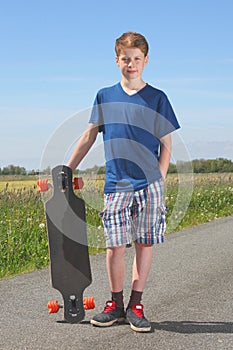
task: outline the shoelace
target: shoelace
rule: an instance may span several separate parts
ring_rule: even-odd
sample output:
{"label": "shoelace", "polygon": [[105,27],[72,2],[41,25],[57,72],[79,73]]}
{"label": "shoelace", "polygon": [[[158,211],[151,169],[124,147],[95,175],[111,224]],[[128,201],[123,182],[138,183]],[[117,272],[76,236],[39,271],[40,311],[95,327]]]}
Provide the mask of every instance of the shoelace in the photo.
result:
{"label": "shoelace", "polygon": [[113,301],[109,301],[105,303],[107,304],[106,305],[103,312],[106,313],[107,313],[115,309],[115,302]]}
{"label": "shoelace", "polygon": [[133,304],[132,310],[135,315],[140,318],[144,317],[143,309],[143,305],[141,304],[135,304],[134,306]]}

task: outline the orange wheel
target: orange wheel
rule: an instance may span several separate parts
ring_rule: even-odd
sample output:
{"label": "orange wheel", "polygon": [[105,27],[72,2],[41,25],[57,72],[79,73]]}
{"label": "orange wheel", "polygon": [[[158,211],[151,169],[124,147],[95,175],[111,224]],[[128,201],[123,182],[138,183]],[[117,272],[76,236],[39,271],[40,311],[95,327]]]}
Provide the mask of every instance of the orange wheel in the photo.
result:
{"label": "orange wheel", "polygon": [[75,190],[80,189],[82,189],[84,185],[84,183],[82,177],[75,177],[73,180],[73,186]]}
{"label": "orange wheel", "polygon": [[48,310],[50,314],[53,313],[57,313],[59,310],[61,306],[59,305],[57,300],[53,300],[53,301],[48,302],[48,305],[47,303]]}
{"label": "orange wheel", "polygon": [[48,185],[48,179],[41,179],[37,181],[38,188],[38,192],[45,192],[47,191],[49,186]]}
{"label": "orange wheel", "polygon": [[94,297],[84,297],[83,299],[84,309],[86,310],[90,309],[94,309],[95,308]]}

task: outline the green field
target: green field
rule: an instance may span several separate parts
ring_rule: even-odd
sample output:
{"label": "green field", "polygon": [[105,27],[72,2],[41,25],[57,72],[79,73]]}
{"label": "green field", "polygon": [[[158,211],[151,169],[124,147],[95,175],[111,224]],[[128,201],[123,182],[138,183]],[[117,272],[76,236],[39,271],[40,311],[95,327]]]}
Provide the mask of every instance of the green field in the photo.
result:
{"label": "green field", "polygon": [[[8,178],[0,177],[0,259],[1,263],[0,270],[0,278],[11,276],[15,274],[42,268],[47,267],[49,262],[47,236],[43,202],[41,196],[37,191],[36,182],[36,178],[24,180],[15,178]],[[231,174],[196,174],[192,185],[189,178],[186,185],[184,179],[180,180],[176,175],[168,175],[165,194],[165,203],[168,207],[167,222],[167,234],[172,232],[220,218],[226,216],[233,215],[233,183]],[[98,215],[102,207],[103,194],[102,196],[103,180],[99,179],[84,179],[85,183],[84,189],[81,193],[86,203],[88,230],[88,234],[90,253],[93,254],[103,251],[104,247],[104,241],[102,225]],[[179,192],[181,186],[180,181],[183,182],[183,192]],[[188,198],[191,193],[190,200]],[[48,193],[47,196],[52,195]]]}

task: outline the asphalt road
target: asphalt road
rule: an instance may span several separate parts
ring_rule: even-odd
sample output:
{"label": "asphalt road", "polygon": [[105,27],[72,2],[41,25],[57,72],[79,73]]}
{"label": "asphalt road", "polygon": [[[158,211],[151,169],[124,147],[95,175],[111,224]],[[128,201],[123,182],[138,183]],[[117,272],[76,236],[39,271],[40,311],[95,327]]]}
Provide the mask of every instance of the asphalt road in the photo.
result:
{"label": "asphalt road", "polygon": [[[165,244],[155,247],[155,252],[152,269],[143,298],[143,302],[145,306],[145,314],[152,323],[152,333],[142,334],[133,332],[127,324],[104,328],[93,327],[89,322],[91,316],[98,312],[102,311],[105,301],[109,298],[108,283],[105,271],[105,255],[99,255],[91,258],[93,277],[93,284],[86,290],[85,295],[95,295],[96,309],[87,311],[85,321],[79,324],[69,324],[62,322],[62,312],[52,315],[48,314],[46,305],[48,300],[60,297],[58,292],[51,288],[48,269],[19,276],[6,280],[0,281],[0,310],[1,314],[0,337],[0,349],[9,350],[71,349],[86,350],[150,349],[163,350],[177,349],[188,350],[229,350],[233,348],[233,217],[228,217],[203,225],[169,235]],[[131,265],[133,256],[133,247],[127,251],[126,257],[128,267],[124,298],[128,299],[130,291]]]}

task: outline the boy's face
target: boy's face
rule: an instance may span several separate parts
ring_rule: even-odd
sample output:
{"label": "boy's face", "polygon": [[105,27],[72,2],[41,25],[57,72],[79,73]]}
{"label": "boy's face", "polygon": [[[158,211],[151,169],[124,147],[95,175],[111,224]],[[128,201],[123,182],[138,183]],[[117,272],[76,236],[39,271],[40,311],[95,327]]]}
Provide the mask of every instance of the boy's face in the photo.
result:
{"label": "boy's face", "polygon": [[116,57],[116,63],[119,67],[123,76],[128,80],[131,79],[141,78],[142,73],[145,66],[148,62],[148,56],[144,56],[144,53],[138,48],[126,48],[121,51],[120,55]]}

